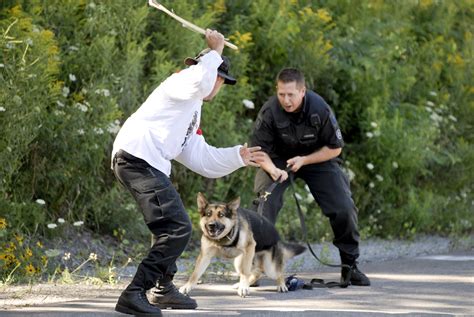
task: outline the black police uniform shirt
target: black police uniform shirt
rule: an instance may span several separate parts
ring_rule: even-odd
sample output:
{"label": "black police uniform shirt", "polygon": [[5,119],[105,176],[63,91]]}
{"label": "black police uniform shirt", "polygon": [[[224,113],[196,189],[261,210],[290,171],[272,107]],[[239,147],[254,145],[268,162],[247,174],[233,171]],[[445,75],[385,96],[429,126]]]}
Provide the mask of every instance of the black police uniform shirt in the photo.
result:
{"label": "black police uniform shirt", "polygon": [[300,111],[296,113],[288,113],[281,106],[278,100],[277,96],[272,96],[262,107],[257,118],[251,141],[252,146],[261,146],[263,151],[269,154],[272,159],[278,157],[286,160],[296,156],[308,155],[325,146],[333,149],[338,148],[342,148],[344,144],[341,132],[334,114],[329,105],[325,102],[323,98],[311,90],[307,90],[304,98],[302,107]]}

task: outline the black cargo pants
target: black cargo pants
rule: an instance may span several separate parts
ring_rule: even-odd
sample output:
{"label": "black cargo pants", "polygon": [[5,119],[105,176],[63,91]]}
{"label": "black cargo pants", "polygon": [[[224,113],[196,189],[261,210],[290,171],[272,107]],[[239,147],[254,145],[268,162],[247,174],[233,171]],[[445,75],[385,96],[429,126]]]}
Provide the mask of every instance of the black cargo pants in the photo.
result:
{"label": "black cargo pants", "polygon": [[190,240],[192,228],[191,222],[178,193],[167,176],[144,161],[124,151],[120,150],[113,159],[113,167],[116,178],[129,190],[139,206],[147,226],[154,235],[154,242],[147,256],[142,260],[132,281],[128,288],[139,288],[147,290],[155,286],[158,281],[169,282],[177,271],[176,260],[184,250]]}
{"label": "black cargo pants", "polygon": [[[300,168],[294,175],[295,179],[300,178],[307,184],[315,200],[321,208],[325,216],[329,218],[334,235],[333,244],[339,249],[342,263],[352,265],[359,256],[359,238],[357,212],[358,212],[353,200],[348,178],[341,169],[338,163],[334,160],[321,163],[306,165]],[[283,194],[290,184],[290,179],[276,186],[264,204],[263,215],[275,224],[277,219],[278,214],[283,205]],[[261,169],[259,169],[255,178],[254,191],[260,196],[268,187],[273,181],[270,176]],[[274,164],[281,169],[286,169],[286,161],[277,159],[273,159]],[[297,212],[295,209],[295,217],[297,217]]]}

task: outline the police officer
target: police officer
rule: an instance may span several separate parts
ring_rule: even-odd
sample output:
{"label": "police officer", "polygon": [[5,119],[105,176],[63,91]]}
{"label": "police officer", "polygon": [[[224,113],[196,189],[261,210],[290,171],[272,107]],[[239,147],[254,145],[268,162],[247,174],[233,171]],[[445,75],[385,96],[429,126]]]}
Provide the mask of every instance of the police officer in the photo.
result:
{"label": "police officer", "polygon": [[[353,201],[348,180],[339,165],[337,159],[344,144],[341,132],[333,112],[323,98],[314,92],[306,89],[304,75],[298,69],[285,68],[277,75],[277,95],[270,98],[262,107],[257,118],[251,141],[252,146],[259,146],[269,155],[259,163],[261,167],[255,178],[254,189],[260,196],[272,182],[280,178],[280,182],[268,197],[261,211],[272,223],[276,223],[278,214],[283,204],[283,194],[290,184],[285,168],[290,167],[296,178],[301,178],[308,186],[314,198],[330,221],[334,236],[333,243],[339,250],[342,263],[353,267],[350,279],[351,285],[367,286],[371,284],[369,278],[357,268],[356,261],[359,256],[359,234],[357,226],[357,209]],[[345,281],[350,270],[344,266],[341,279]]]}

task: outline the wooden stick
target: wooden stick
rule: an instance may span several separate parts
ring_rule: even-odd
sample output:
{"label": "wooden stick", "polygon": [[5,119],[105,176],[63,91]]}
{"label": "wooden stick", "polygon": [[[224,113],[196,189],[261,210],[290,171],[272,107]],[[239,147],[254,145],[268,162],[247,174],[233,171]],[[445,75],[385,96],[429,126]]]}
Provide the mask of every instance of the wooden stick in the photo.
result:
{"label": "wooden stick", "polygon": [[[176,20],[182,23],[183,26],[197,33],[203,34],[204,36],[205,32],[206,31],[202,28],[182,18],[174,13],[170,11],[165,7],[156,1],[154,0],[149,0],[149,5],[156,8],[161,11],[164,12]],[[235,50],[239,50],[237,46],[225,40],[224,44],[228,47]]]}

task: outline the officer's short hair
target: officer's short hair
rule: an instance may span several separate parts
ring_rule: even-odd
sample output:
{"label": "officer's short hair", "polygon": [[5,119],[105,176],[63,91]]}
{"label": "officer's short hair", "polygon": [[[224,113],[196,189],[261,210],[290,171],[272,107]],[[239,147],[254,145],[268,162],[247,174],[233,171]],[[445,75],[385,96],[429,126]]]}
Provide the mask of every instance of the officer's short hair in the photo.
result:
{"label": "officer's short hair", "polygon": [[298,86],[305,86],[305,79],[303,73],[299,70],[295,68],[283,68],[278,74],[276,79],[277,83],[279,82],[288,83],[292,82],[296,82]]}

